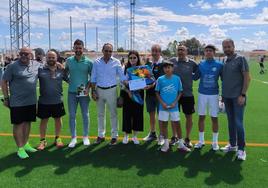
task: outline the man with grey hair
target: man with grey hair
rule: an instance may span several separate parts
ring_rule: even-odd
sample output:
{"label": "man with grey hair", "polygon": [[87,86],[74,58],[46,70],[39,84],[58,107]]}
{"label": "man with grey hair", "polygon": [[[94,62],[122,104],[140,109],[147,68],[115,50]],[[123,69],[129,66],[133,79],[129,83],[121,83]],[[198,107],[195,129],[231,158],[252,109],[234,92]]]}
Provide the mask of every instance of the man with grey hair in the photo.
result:
{"label": "man with grey hair", "polygon": [[30,156],[25,152],[36,152],[37,150],[32,147],[28,142],[29,134],[30,134],[31,122],[36,121],[36,101],[37,103],[36,89],[38,74],[38,70],[41,64],[35,61],[31,60],[32,54],[32,50],[27,47],[23,47],[20,51],[18,60],[8,65],[4,73],[2,83],[2,90],[4,97],[4,105],[10,109],[11,124],[13,124],[13,133],[16,144],[18,148],[17,155],[22,159],[28,158]]}
{"label": "man with grey hair", "polygon": [[250,81],[249,67],[246,58],[235,53],[235,47],[233,39],[227,39],[222,42],[223,51],[227,57],[224,62],[223,70],[222,91],[222,95],[225,105],[226,112],[228,120],[229,138],[229,144],[220,149],[225,152],[237,151],[237,160],[246,160],[245,143],[245,137],[243,121],[244,117],[244,113],[246,102],[246,93],[248,89]]}
{"label": "man with grey hair", "polygon": [[[150,121],[150,131],[148,135],[142,140],[146,141],[150,141],[158,139],[157,138],[156,134],[155,121],[156,123],[155,117],[155,113],[158,108],[158,101],[156,97],[155,89],[155,83],[151,85],[146,87],[146,104],[147,112],[149,113]],[[156,81],[160,76],[164,75],[164,73],[162,63],[163,59],[161,55],[161,46],[157,44],[154,44],[151,48],[152,61],[148,61],[150,62],[148,64],[146,64],[152,68],[152,72]],[[159,136],[159,145],[162,145],[164,141],[163,137]]]}

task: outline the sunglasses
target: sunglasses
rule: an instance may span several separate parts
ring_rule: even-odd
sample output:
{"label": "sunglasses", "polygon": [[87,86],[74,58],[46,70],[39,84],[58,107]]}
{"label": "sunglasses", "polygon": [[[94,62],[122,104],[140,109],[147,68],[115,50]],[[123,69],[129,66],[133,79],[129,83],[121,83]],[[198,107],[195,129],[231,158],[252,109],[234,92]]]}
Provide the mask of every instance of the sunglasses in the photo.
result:
{"label": "sunglasses", "polygon": [[24,52],[20,52],[19,55],[22,56],[27,56],[31,53]]}
{"label": "sunglasses", "polygon": [[134,59],[133,60],[137,59],[137,57],[136,57],[129,57],[130,60]]}
{"label": "sunglasses", "polygon": [[185,49],[177,49],[177,51],[185,51]]}

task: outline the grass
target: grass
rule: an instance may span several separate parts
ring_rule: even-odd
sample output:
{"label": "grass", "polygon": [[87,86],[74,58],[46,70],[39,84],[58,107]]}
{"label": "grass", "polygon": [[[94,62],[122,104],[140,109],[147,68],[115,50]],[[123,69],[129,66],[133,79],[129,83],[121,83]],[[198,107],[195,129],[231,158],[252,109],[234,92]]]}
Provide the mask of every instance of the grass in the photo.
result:
{"label": "grass", "polygon": [[[116,187],[173,187],[177,186],[190,187],[262,187],[266,187],[268,181],[267,176],[268,168],[268,152],[267,147],[247,147],[247,161],[243,162],[235,161],[235,154],[225,154],[221,152],[213,152],[208,145],[200,151],[196,150],[188,154],[184,154],[180,153],[173,148],[173,151],[166,154],[158,152],[156,143],[143,143],[138,146],[132,144],[126,145],[120,144],[112,147],[107,145],[108,141],[98,146],[92,145],[88,147],[83,147],[80,139],[77,148],[71,150],[67,148],[58,149],[50,145],[47,150],[31,154],[31,158],[23,161],[18,159],[15,153],[16,147],[12,137],[0,137],[0,181],[1,187]],[[258,75],[258,64],[251,62],[250,67],[253,79],[248,94],[248,100],[245,115],[246,139],[248,143],[268,143],[267,135],[268,131],[267,124],[268,120],[267,113],[268,109],[267,104],[267,99],[268,85],[260,81],[268,81],[267,73],[264,75]],[[11,133],[11,127],[9,121],[9,113],[7,109],[0,105],[0,133]],[[90,129],[90,136],[97,136],[97,115],[95,102],[90,102],[90,116],[91,120]],[[228,141],[228,135],[227,124],[225,114],[220,114],[219,118],[220,126],[219,141]],[[63,118],[63,126],[62,135],[70,135],[68,125],[68,115]],[[192,133],[192,139],[196,140],[198,136],[197,125],[197,116],[195,113],[194,118],[194,127]],[[82,127],[80,111],[78,109],[77,127],[78,135],[82,135]],[[212,136],[210,123],[207,117],[206,134],[206,140],[211,140]],[[145,131],[138,136],[141,137],[145,136],[148,132],[149,123],[148,114],[145,114]],[[53,121],[49,120],[48,134],[54,134]],[[31,134],[38,134],[38,128],[39,120],[32,127]],[[35,147],[38,144],[39,138],[31,138],[30,141]],[[107,136],[110,135],[109,115],[107,113]],[[119,128],[121,131],[121,109],[119,109]],[[53,143],[53,138],[48,138],[49,145]],[[197,90],[197,83],[195,83],[194,88],[195,94]],[[183,116],[182,123],[184,133],[185,133]],[[67,144],[70,139],[62,139]]]}

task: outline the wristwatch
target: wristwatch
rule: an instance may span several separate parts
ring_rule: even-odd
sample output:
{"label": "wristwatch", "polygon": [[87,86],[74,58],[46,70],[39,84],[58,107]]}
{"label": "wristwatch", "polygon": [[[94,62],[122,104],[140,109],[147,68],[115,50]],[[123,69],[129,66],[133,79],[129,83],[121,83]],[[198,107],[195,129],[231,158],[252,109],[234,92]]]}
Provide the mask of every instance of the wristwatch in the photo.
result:
{"label": "wristwatch", "polygon": [[243,97],[247,97],[245,96],[247,95],[242,93],[241,96]]}

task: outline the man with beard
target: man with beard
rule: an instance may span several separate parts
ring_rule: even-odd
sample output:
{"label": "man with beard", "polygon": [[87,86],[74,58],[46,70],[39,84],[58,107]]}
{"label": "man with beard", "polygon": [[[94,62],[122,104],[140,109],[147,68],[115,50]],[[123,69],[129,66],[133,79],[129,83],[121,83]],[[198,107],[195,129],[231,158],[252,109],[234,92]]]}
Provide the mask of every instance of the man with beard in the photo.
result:
{"label": "man with beard", "polygon": [[91,74],[92,66],[92,61],[83,54],[84,46],[84,42],[78,39],[74,43],[74,48],[75,55],[68,58],[66,62],[66,66],[65,68],[66,72],[69,77],[68,99],[69,119],[69,123],[72,139],[69,144],[69,148],[74,148],[77,142],[76,125],[76,114],[78,102],[80,105],[82,114],[83,122],[83,144],[87,146],[91,144],[88,138],[89,126],[89,103],[90,99],[88,94],[90,87],[90,82],[89,78]]}
{"label": "man with beard", "polygon": [[28,158],[29,156],[26,152],[35,152],[37,149],[32,148],[28,141],[31,126],[31,122],[36,121],[36,87],[38,75],[38,70],[41,65],[40,63],[31,60],[32,54],[32,50],[26,47],[22,47],[20,51],[18,60],[8,65],[4,73],[2,83],[2,90],[4,97],[4,105],[10,108],[10,112],[11,122],[13,125],[13,134],[16,144],[18,148],[17,155],[22,159]]}
{"label": "man with beard", "polygon": [[53,51],[48,51],[46,58],[46,64],[41,68],[39,68],[38,74],[40,86],[40,94],[38,102],[38,109],[37,116],[41,119],[40,126],[40,143],[37,149],[40,150],[44,150],[47,144],[45,137],[46,137],[46,132],[48,120],[50,117],[54,117],[55,127],[55,140],[54,144],[59,148],[64,146],[59,136],[60,134],[62,123],[61,118],[65,113],[62,97],[63,96],[62,81],[64,78],[64,70],[57,67],[57,54]]}
{"label": "man with beard", "polygon": [[225,106],[228,121],[229,135],[229,144],[220,149],[225,152],[237,151],[237,160],[246,160],[245,143],[245,134],[243,122],[244,116],[244,112],[246,104],[246,93],[248,89],[250,81],[249,67],[245,57],[239,55],[235,53],[235,47],[233,39],[227,39],[222,42],[223,51],[227,57],[224,63],[223,70],[222,91],[222,95]]}

